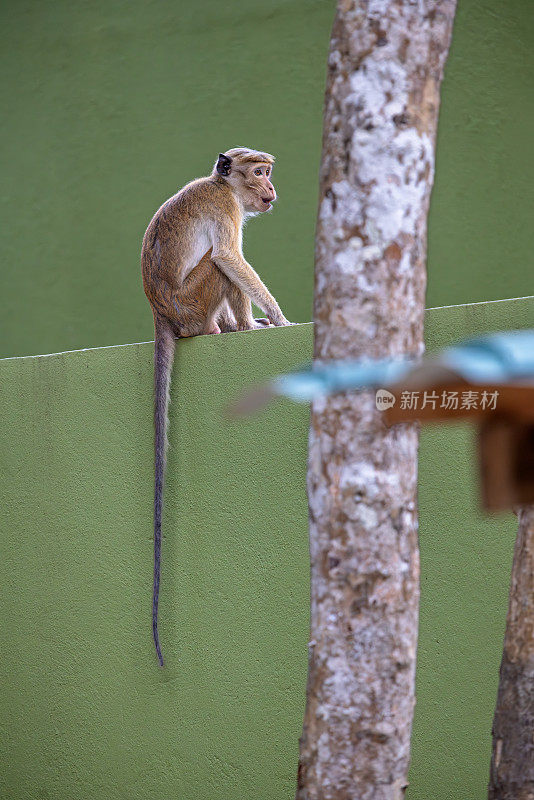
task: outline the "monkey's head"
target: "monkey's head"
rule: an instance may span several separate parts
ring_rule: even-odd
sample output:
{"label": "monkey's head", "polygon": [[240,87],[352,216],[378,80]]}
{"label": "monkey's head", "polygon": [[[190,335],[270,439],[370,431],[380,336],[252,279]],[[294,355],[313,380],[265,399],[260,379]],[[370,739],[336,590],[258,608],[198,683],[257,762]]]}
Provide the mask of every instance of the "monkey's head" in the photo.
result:
{"label": "monkey's head", "polygon": [[265,212],[271,210],[272,204],[277,198],[276,192],[270,179],[275,158],[267,153],[243,147],[239,147],[228,150],[224,153],[220,153],[212,174],[220,177],[230,184],[239,197],[246,213]]}

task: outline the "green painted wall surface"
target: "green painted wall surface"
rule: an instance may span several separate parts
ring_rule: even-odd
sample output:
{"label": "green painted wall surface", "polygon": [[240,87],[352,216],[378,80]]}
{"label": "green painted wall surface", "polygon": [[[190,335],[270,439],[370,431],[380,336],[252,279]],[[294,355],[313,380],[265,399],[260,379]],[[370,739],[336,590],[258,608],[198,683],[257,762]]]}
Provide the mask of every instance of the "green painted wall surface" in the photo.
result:
{"label": "green painted wall surface", "polygon": [[[4,234],[0,246],[0,355],[22,355],[151,339],[151,319],[139,278],[139,247],[144,230],[155,209],[184,182],[209,170],[218,150],[243,143],[269,150],[279,156],[275,174],[280,199],[271,218],[252,222],[246,232],[246,253],[293,320],[311,319],[313,251],[326,58],[334,0],[236,0],[193,3],[182,0],[97,0],[81,3],[5,0],[0,11],[1,96],[4,108],[2,210]],[[534,132],[534,17],[530,0],[460,0],[449,62],[443,88],[435,188],[430,217],[428,306],[528,295],[533,291],[531,218],[534,196],[534,162],[530,155]]]}
{"label": "green painted wall surface", "polygon": [[[308,408],[280,401],[258,416],[237,423],[223,416],[227,401],[243,387],[310,358],[312,325],[181,341],[172,386],[169,463],[165,506],[160,630],[167,666],[158,669],[150,632],[152,459],[151,343],[0,361],[1,544],[0,793],[2,800],[124,800],[133,797],[154,800],[278,800],[292,797],[305,691],[308,627],[308,556],[305,484]],[[422,438],[420,476],[422,595],[417,704],[409,800],[483,800],[489,761],[490,738],[516,519],[512,514],[490,518],[479,515],[471,430],[464,426],[425,430]],[[427,342],[432,348],[483,330],[534,326],[534,298],[467,307],[431,310],[427,316]]]}

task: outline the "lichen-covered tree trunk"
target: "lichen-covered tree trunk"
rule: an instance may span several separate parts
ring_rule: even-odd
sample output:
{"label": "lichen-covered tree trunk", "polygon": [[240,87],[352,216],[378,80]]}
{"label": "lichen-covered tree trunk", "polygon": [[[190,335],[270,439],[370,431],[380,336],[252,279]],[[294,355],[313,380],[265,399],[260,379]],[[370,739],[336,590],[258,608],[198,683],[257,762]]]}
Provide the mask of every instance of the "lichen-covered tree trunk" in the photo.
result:
{"label": "lichen-covered tree trunk", "polygon": [[[371,393],[336,395],[313,402],[309,446],[308,485],[312,574],[311,635],[306,709],[300,752],[297,798],[303,800],[397,800],[405,795],[413,711],[419,587],[416,493],[418,432],[412,424],[386,430]],[[422,354],[427,214],[434,171],[434,150],[441,81],[451,35],[456,0],[339,0],[329,53],[318,220],[316,237],[315,358],[319,360]]]}
{"label": "lichen-covered tree trunk", "polygon": [[493,748],[490,771],[489,800],[534,800],[534,506],[519,511],[519,528],[515,546],[510,589],[509,604],[496,709],[493,724]]}

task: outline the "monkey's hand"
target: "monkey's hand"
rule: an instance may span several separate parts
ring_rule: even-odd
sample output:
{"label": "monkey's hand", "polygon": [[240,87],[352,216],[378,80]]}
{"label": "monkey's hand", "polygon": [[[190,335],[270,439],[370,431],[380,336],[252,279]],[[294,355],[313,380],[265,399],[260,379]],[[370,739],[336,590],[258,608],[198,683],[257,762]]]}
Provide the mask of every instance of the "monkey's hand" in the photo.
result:
{"label": "monkey's hand", "polygon": [[273,323],[276,327],[285,326],[290,326],[298,323],[293,323],[286,319],[286,318],[282,316],[272,321],[274,322]]}

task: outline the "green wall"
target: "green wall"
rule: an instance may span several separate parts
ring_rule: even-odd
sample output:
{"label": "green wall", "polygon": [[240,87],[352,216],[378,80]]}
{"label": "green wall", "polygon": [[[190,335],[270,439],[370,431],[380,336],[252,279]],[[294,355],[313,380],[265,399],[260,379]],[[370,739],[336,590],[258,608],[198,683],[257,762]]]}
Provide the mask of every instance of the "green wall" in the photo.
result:
{"label": "green wall", "polygon": [[[308,553],[305,484],[308,408],[281,401],[245,421],[231,421],[223,414],[227,401],[244,387],[307,360],[312,352],[312,325],[180,341],[172,387],[169,463],[165,505],[160,633],[167,665],[160,671],[152,646],[150,624],[152,565],[152,343],[0,361],[1,430],[0,583],[3,589],[0,631],[0,797],[4,800],[160,800],[279,800],[292,797],[305,693],[308,627]],[[423,431],[420,470],[422,593],[417,703],[409,800],[483,800],[488,772],[491,722],[496,691],[516,517],[511,514],[489,518],[479,514],[472,430],[462,425]],[[431,311],[427,315],[427,339],[430,349],[482,330],[534,326],[534,298]]]}
{"label": "green wall", "polygon": [[[218,151],[240,143],[266,149],[279,156],[275,173],[280,199],[271,218],[251,222],[246,235],[246,253],[293,320],[311,319],[313,251],[326,56],[334,6],[333,0],[205,0],[199,4],[180,0],[93,0],[84,4],[55,0],[4,0],[0,13],[1,100],[6,111],[2,132],[3,171],[2,196],[3,235],[0,242],[0,355],[22,355],[150,339],[152,322],[139,277],[139,248],[144,229],[156,207],[186,181],[209,170]],[[430,216],[428,305],[434,306],[532,294],[532,253],[531,219],[534,196],[534,160],[530,157],[534,132],[534,21],[531,0],[460,0],[452,47],[443,88],[436,181]]]}

